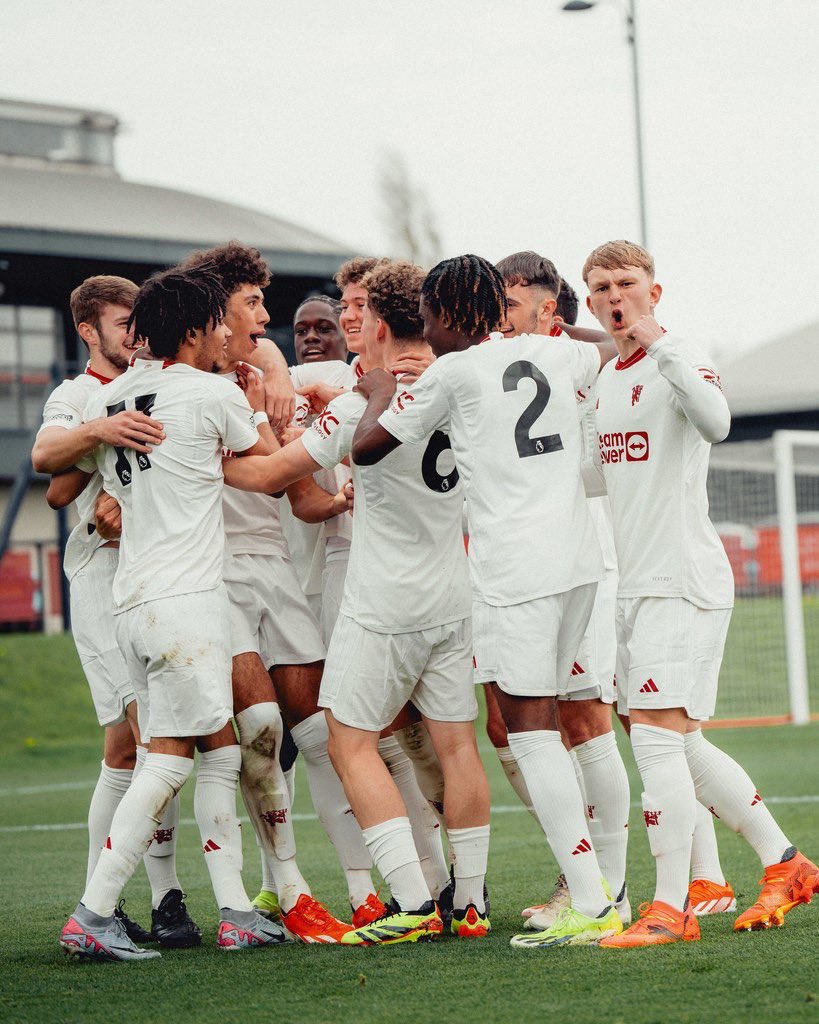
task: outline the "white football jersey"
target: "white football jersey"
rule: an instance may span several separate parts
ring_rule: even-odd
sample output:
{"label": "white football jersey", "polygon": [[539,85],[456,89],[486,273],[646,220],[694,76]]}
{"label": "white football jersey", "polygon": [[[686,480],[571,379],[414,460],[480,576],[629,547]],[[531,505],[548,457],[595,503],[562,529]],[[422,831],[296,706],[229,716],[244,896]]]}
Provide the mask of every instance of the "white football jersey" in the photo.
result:
{"label": "white football jersey", "polygon": [[[280,519],[280,499],[264,494],[239,490],[225,485],[222,498],[226,543],[225,579],[232,579],[229,564],[231,556],[241,554],[279,555],[288,554]],[[234,371],[220,376],[224,379],[238,385],[238,374]],[[224,453],[228,458],[234,453],[226,448]]]}
{"label": "white football jersey", "polygon": [[[69,581],[87,564],[98,547],[107,542],[96,531],[95,503],[103,487],[101,474],[95,468],[90,481],[75,503],[79,518],[67,541],[64,560],[64,572]],[[67,379],[57,386],[46,401],[43,412],[43,421],[39,431],[55,426],[70,429],[77,427],[83,422],[83,413],[89,399],[97,390],[111,381],[87,369],[84,373],[73,379]]]}
{"label": "white football jersey", "polygon": [[243,452],[257,443],[258,435],[246,397],[234,383],[183,364],[138,359],[124,374],[92,396],[83,414],[86,420],[128,409],[146,412],[162,422],[167,438],[148,455],[101,445],[90,464],[99,467],[106,490],[116,498],[122,509],[122,547],[113,589],[115,612],[121,612],[147,601],[213,589],[221,584],[225,543],[222,509],[222,448]]}
{"label": "white football jersey", "polygon": [[[403,446],[374,467],[352,465],[355,494],[352,548],[340,612],[376,633],[396,633],[417,631],[466,618],[471,614],[471,594],[461,524],[463,493],[449,442],[444,434],[431,432],[416,443]],[[319,464],[330,469],[350,452],[355,431],[367,404],[363,396],[351,392],[336,398],[301,437],[307,451]]]}
{"label": "white football jersey", "polygon": [[733,576],[724,547],[708,515],[706,484],[710,446],[683,410],[684,403],[695,417],[724,423],[728,414],[718,377],[708,362],[667,334],[647,351],[640,349],[627,362],[610,362],[601,373],[597,388],[597,425],[599,452],[612,510],[620,580],[618,597],[682,597],[702,608],[730,608],[733,603]]}
{"label": "white football jersey", "polygon": [[466,492],[469,517],[471,577],[479,598],[490,605],[505,606],[564,592],[603,577],[603,564],[581,477],[581,436],[575,392],[594,383],[601,364],[597,346],[555,338],[546,343],[542,335],[525,334],[508,340],[497,332],[480,345],[438,358],[408,390],[400,389],[379,422],[403,443],[417,443],[436,429],[449,435]]}

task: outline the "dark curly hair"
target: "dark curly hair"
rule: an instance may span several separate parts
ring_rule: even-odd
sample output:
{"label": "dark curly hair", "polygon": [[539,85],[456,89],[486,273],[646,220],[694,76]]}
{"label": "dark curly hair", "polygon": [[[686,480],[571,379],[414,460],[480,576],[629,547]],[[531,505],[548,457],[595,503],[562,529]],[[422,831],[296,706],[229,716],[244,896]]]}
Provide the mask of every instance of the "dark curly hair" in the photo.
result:
{"label": "dark curly hair", "polygon": [[557,302],[556,313],[567,323],[571,325],[575,324],[577,320],[579,308],[579,302],[577,294],[572,287],[565,279],[561,279],[560,291],[557,297]]}
{"label": "dark curly hair", "polygon": [[507,306],[504,282],[496,267],[484,258],[471,254],[440,261],[428,274],[422,288],[422,297],[432,313],[441,318],[444,326],[459,331],[467,337],[472,337],[497,330],[506,317]]}
{"label": "dark curly hair", "polygon": [[348,284],[359,284],[366,275],[378,266],[384,265],[391,262],[385,258],[380,258],[360,256],[356,256],[344,262],[334,276],[334,280],[339,289],[343,290]]}
{"label": "dark curly hair", "polygon": [[423,334],[423,321],[419,313],[419,304],[422,286],[427,274],[421,267],[409,262],[391,261],[375,267],[359,282],[368,292],[368,304],[378,317],[388,325],[397,341],[421,338]]}
{"label": "dark curly hair", "polygon": [[175,358],[182,343],[190,333],[197,330],[206,331],[220,323],[229,297],[218,276],[208,271],[183,271],[176,268],[151,276],[138,291],[128,323],[128,330],[133,327],[136,340],[146,343],[156,357]]}
{"label": "dark curly hair", "polygon": [[224,245],[191,253],[176,269],[184,271],[192,270],[208,272],[217,275],[229,297],[245,285],[253,285],[265,288],[271,281],[271,270],[258,249],[244,245],[234,239]]}

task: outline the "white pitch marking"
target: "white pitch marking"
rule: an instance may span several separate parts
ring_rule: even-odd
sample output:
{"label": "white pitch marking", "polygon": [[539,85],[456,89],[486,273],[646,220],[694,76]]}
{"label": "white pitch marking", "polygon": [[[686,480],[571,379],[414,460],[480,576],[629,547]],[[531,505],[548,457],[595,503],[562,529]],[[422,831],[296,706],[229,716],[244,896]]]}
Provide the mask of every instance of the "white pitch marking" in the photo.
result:
{"label": "white pitch marking", "polygon": [[[70,822],[62,823],[0,826],[0,834],[5,834],[35,832],[56,832],[87,829],[87,822]],[[766,798],[764,803],[773,804],[792,804],[815,803],[819,802],[819,795],[804,795],[802,796],[777,796]],[[498,805],[491,808],[491,814],[521,813],[527,810],[521,805]],[[295,813],[291,815],[293,821],[317,821],[317,815],[306,813]],[[180,820],[180,825],[196,825],[194,818]],[[641,802],[633,802],[630,807],[637,808],[642,808]],[[249,824],[249,818],[239,818],[243,824]]]}

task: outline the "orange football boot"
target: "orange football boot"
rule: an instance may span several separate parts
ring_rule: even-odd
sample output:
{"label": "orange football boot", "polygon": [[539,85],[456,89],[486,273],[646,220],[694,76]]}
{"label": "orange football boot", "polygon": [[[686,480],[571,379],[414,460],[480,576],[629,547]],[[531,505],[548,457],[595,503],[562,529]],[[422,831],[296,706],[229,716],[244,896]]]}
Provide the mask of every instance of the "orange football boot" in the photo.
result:
{"label": "orange football boot", "polygon": [[760,882],[762,889],[756,902],[739,916],[734,923],[734,931],[758,930],[783,926],[785,914],[801,903],[810,903],[814,894],[819,893],[819,868],[795,849],[791,858],[765,868],[763,878]]}
{"label": "orange football boot", "polygon": [[695,879],[690,884],[688,892],[689,909],[697,916],[736,911],[736,901],[734,891],[729,883],[720,884],[706,879]]}
{"label": "orange football boot", "polygon": [[352,925],[353,929],[358,929],[370,924],[384,915],[386,908],[379,898],[377,893],[371,893],[363,904],[362,904],[354,911],[352,919]]}
{"label": "orange football boot", "polygon": [[700,929],[696,918],[690,910],[680,911],[661,901],[655,901],[650,904],[645,903],[640,906],[640,919],[621,933],[602,939],[598,945],[608,948],[632,948],[670,943],[680,941],[694,941],[700,939]]}
{"label": "orange football boot", "polygon": [[295,905],[288,913],[282,913],[281,922],[295,938],[305,943],[333,944],[340,943],[342,936],[351,930],[351,926],[336,919],[319,901],[303,892]]}

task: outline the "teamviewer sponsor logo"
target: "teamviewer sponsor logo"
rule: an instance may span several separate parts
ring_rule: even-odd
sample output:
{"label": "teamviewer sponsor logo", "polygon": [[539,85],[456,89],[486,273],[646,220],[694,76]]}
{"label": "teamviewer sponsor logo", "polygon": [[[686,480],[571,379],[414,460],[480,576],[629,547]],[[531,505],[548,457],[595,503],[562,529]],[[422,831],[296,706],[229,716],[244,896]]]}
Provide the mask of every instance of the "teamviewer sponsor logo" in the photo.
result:
{"label": "teamviewer sponsor logo", "polygon": [[613,432],[598,434],[598,439],[602,463],[618,463],[623,461],[636,462],[643,462],[649,459],[650,449],[648,432],[642,431],[633,431],[631,432]]}

